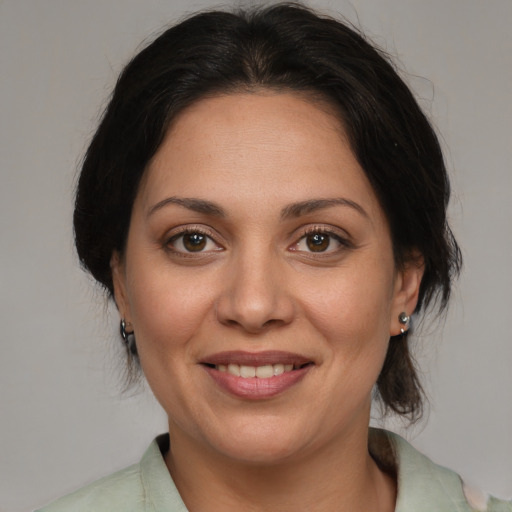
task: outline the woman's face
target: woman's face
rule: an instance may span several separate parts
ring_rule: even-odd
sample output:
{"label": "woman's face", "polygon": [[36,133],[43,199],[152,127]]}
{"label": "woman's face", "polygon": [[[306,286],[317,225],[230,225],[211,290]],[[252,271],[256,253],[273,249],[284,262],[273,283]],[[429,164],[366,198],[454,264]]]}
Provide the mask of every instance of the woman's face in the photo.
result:
{"label": "woman's face", "polygon": [[146,171],[135,199],[125,254],[112,257],[116,297],[120,312],[134,327],[141,364],[151,388],[169,416],[171,439],[184,438],[203,450],[241,460],[266,463],[298,457],[367,433],[372,388],[382,367],[390,336],[400,333],[399,312],[414,310],[422,270],[413,264],[400,271],[395,268],[389,229],[385,216],[366,177],[352,153],[339,120],[327,113],[329,105],[316,105],[297,95],[269,93],[223,95],[198,101],[179,115]]}

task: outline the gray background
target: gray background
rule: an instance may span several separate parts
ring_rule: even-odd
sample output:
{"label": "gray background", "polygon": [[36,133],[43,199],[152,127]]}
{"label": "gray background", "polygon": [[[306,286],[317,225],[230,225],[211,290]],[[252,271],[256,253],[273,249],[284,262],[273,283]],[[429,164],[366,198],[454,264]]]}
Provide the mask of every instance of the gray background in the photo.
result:
{"label": "gray background", "polygon": [[[71,226],[72,192],[77,165],[120,68],[144,39],[184,13],[213,4],[207,1],[163,0],[91,0],[84,2],[64,0],[0,0],[0,122],[0,241],[0,511],[27,511],[87,482],[137,460],[154,435],[165,430],[165,417],[148,392],[122,394],[122,367],[118,363],[117,315],[78,267],[73,251]],[[484,489],[505,497],[512,496],[512,338],[509,327],[512,314],[512,175],[511,171],[512,69],[512,0],[320,0],[309,3],[359,23],[373,39],[399,58],[408,73],[407,79],[442,135],[455,192],[450,212],[455,231],[464,250],[465,269],[446,322],[426,322],[415,342],[431,404],[429,419],[407,431],[405,436],[437,462],[452,467]]]}

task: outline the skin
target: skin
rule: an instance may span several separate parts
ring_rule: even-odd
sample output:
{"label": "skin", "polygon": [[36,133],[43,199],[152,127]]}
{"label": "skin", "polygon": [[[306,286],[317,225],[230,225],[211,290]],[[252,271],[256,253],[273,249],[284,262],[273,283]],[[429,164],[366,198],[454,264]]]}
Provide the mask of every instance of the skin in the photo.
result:
{"label": "skin", "polygon": [[[423,269],[416,261],[396,269],[387,220],[365,175],[351,151],[340,122],[328,112],[328,107],[295,94],[263,92],[251,94],[233,94],[200,100],[179,115],[144,174],[133,208],[125,254],[112,256],[115,296],[121,315],[133,326],[142,367],[154,394],[168,414],[171,448],[165,460],[189,511],[236,510],[394,510],[396,483],[378,469],[367,450],[371,392],[383,364],[390,336],[400,333],[399,313],[414,311]],[[220,388],[200,363],[213,354],[235,350],[253,352],[276,350],[298,353],[313,363],[301,381],[272,398],[251,401],[233,395]],[[193,198],[212,203],[223,212],[201,208],[182,199]],[[307,201],[339,198],[315,208],[289,207]],[[193,236],[205,237],[199,251],[186,250]]]}

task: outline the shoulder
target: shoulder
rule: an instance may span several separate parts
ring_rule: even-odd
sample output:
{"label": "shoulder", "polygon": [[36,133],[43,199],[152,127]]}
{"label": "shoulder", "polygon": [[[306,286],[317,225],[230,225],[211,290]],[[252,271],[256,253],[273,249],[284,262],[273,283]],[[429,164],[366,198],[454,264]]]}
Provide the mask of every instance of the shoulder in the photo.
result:
{"label": "shoulder", "polygon": [[145,509],[139,507],[144,500],[144,490],[141,477],[140,464],[136,464],[125,469],[103,478],[72,493],[41,509],[40,512],[70,512],[101,511],[122,510],[128,512],[134,512]]}
{"label": "shoulder", "polygon": [[489,498],[487,512],[512,512],[512,500],[502,500],[492,497]]}
{"label": "shoulder", "polygon": [[379,437],[386,436],[394,453],[398,483],[398,491],[396,512],[429,512],[433,510],[437,512],[452,512],[456,510],[460,512],[512,512],[512,501],[500,500],[466,485],[458,474],[433,462],[414,448],[406,441],[398,435],[389,432],[377,431],[373,433]]}
{"label": "shoulder", "polygon": [[101,479],[70,494],[39,510],[39,512],[110,512],[120,510],[124,512],[187,512],[164,461],[163,455],[169,448],[169,438],[167,434],[159,437],[152,442],[139,463]]}
{"label": "shoulder", "polygon": [[477,488],[462,482],[464,494],[473,511],[480,512],[512,512],[512,501],[500,500]]}

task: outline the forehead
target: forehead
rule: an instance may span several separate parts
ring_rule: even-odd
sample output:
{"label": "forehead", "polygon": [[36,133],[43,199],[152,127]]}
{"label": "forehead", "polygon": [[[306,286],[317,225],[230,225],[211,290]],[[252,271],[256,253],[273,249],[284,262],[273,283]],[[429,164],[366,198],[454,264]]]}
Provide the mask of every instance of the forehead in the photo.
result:
{"label": "forehead", "polygon": [[271,198],[279,203],[306,200],[312,197],[332,197],[337,194],[349,195],[351,199],[375,207],[375,196],[365,174],[354,157],[341,122],[329,104],[291,93],[262,92],[251,94],[233,94],[206,98],[198,101],[183,111],[173,122],[161,146],[151,161],[142,181],[139,196],[147,207],[169,195],[184,195],[189,197],[212,196],[221,202],[232,203],[243,200],[246,204],[266,202]]}

